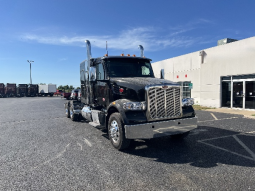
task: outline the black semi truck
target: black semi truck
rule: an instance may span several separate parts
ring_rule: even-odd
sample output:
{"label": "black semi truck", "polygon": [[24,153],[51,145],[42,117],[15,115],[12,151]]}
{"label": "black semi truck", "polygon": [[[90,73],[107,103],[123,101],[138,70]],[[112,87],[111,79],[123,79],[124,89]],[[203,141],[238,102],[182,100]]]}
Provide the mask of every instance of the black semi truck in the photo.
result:
{"label": "black semi truck", "polygon": [[90,43],[87,39],[86,43],[87,49],[87,60],[83,61],[80,65],[81,93],[82,91],[81,101],[69,101],[65,103],[66,116],[74,121],[82,119],[87,120],[90,125],[103,127],[108,130],[109,138],[112,144],[116,149],[121,150],[127,148],[130,144],[131,140],[138,139],[150,139],[165,136],[174,136],[180,138],[187,136],[189,132],[197,127],[197,118],[194,110],[192,106],[194,102],[192,98],[182,99],[182,89],[178,84],[168,80],[155,78],[151,64],[151,59],[144,57],[143,48],[140,44],[141,56],[139,57],[127,55],[115,56],[110,56],[106,55],[102,57],[96,58],[91,58],[91,48]]}
{"label": "black semi truck", "polygon": [[28,95],[29,97],[33,97],[38,96],[39,87],[38,84],[29,84],[28,87]]}
{"label": "black semi truck", "polygon": [[5,87],[4,83],[0,83],[0,98],[6,97],[5,96]]}
{"label": "black semi truck", "polygon": [[17,91],[17,96],[20,97],[26,97],[28,94],[28,85],[26,84],[18,84]]}
{"label": "black semi truck", "polygon": [[16,84],[14,83],[7,83],[5,87],[5,96],[8,97],[16,97],[16,92],[17,94],[16,90],[17,92],[16,88]]}

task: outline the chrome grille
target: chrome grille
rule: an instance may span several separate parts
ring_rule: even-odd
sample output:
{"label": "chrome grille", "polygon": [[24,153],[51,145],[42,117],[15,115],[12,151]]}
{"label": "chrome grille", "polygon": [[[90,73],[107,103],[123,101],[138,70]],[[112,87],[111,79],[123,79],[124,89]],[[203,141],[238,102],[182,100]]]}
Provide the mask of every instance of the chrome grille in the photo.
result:
{"label": "chrome grille", "polygon": [[174,118],[181,117],[182,113],[181,100],[181,90],[179,86],[168,86],[168,88],[162,88],[162,86],[152,86],[146,88],[147,92],[147,97],[148,105],[147,116],[149,120],[168,119]]}

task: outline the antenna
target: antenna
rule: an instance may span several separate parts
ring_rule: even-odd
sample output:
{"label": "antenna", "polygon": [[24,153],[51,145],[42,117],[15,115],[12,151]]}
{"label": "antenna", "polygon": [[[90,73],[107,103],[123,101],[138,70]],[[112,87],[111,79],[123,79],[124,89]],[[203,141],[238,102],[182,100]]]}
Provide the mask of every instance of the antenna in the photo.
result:
{"label": "antenna", "polygon": [[107,40],[106,43],[106,53],[108,56],[108,51]]}

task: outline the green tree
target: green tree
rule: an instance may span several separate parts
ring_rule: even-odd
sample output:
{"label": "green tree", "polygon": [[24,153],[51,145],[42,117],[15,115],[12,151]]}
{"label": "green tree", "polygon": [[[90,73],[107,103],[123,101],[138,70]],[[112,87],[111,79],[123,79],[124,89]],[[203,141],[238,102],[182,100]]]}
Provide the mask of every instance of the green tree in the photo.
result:
{"label": "green tree", "polygon": [[60,87],[59,85],[57,89],[59,90],[63,90],[64,89],[62,85],[60,85]]}

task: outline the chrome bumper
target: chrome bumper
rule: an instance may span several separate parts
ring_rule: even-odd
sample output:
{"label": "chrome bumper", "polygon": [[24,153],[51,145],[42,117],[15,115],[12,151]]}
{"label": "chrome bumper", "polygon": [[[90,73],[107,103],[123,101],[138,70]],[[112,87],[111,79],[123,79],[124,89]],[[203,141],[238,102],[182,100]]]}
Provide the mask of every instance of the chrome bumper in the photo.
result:
{"label": "chrome bumper", "polygon": [[189,118],[179,119],[164,121],[146,123],[142,124],[130,125],[125,125],[125,134],[127,139],[148,139],[165,136],[177,134],[181,134],[192,130],[196,128],[197,128],[197,117],[192,117],[194,118]]}

